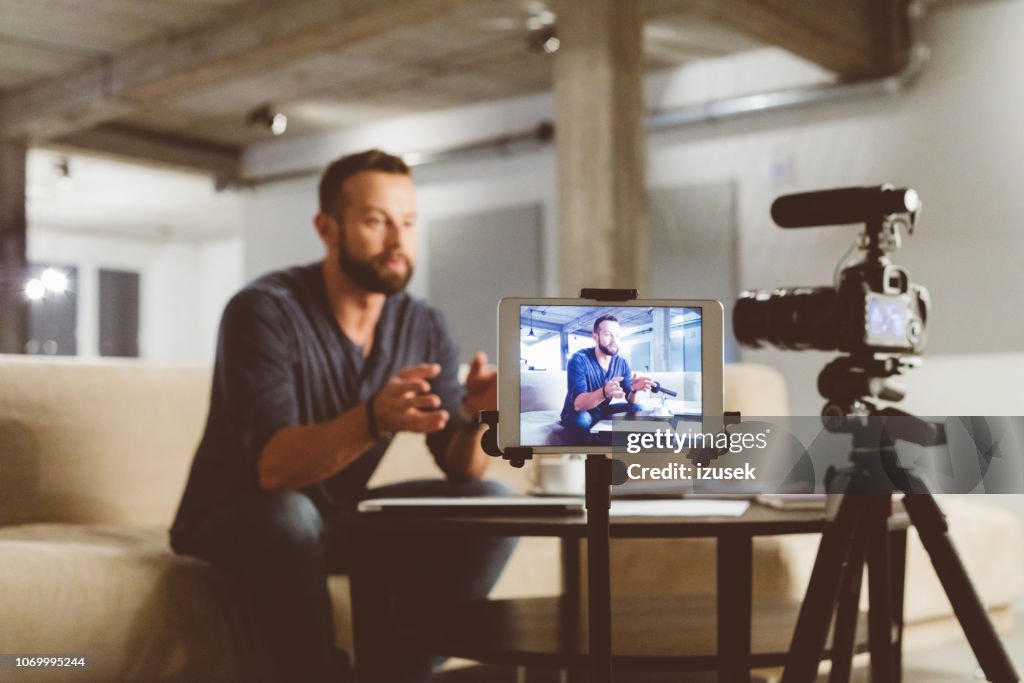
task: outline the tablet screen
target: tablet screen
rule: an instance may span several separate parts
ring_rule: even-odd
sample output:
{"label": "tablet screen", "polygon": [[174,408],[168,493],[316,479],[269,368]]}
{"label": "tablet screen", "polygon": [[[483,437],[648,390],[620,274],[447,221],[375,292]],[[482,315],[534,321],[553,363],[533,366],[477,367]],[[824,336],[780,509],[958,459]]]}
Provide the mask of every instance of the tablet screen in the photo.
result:
{"label": "tablet screen", "polygon": [[690,306],[538,305],[528,302],[519,306],[520,416],[519,442],[525,446],[612,444],[613,423],[621,425],[622,421],[665,418],[699,420],[702,413],[702,307]]}

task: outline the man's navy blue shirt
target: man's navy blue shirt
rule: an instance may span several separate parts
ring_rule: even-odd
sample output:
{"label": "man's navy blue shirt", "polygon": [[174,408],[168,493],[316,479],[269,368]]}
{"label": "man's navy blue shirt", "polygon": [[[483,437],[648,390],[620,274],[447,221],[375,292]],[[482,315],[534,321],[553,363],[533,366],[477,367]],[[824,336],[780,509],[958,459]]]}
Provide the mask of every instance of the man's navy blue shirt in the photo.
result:
{"label": "man's navy blue shirt", "polygon": [[[341,331],[328,299],[320,262],[267,274],[245,287],[229,301],[223,314],[218,341],[208,422],[194,459],[188,481],[172,531],[172,541],[188,534],[214,507],[259,491],[257,464],[263,448],[281,428],[326,422],[357,406],[379,390],[405,366],[426,362],[438,362],[443,370],[430,384],[452,417],[445,430],[427,436],[427,443],[439,466],[456,425],[463,388],[457,380],[458,352],[439,311],[403,292],[387,297],[375,330],[373,347],[369,357]],[[376,444],[347,467],[326,480],[303,489],[322,511],[335,507],[352,508],[364,494],[368,482],[389,444],[386,440]]]}
{"label": "man's navy blue shirt", "polygon": [[[622,377],[620,385],[627,395],[632,391],[631,370],[626,360],[619,355],[612,356],[607,371],[599,365],[594,348],[578,350],[570,359],[567,368],[567,393],[561,414],[562,423],[570,422],[577,412],[574,407],[575,399],[581,394],[599,389],[614,377]],[[596,419],[600,419],[602,409],[610,403],[610,399],[605,399],[602,403],[590,410]]]}

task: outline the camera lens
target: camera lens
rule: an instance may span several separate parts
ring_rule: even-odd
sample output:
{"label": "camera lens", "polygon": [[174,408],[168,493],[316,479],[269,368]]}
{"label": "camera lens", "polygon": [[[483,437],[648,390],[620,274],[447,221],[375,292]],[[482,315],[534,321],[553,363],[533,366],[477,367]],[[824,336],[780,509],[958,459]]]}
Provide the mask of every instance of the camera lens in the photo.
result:
{"label": "camera lens", "polygon": [[735,304],[733,315],[733,327],[738,343],[753,348],[772,346],[782,349],[815,349],[827,351],[837,349],[839,332],[835,314],[837,296],[834,287],[797,287],[764,291],[749,291],[741,293]]}

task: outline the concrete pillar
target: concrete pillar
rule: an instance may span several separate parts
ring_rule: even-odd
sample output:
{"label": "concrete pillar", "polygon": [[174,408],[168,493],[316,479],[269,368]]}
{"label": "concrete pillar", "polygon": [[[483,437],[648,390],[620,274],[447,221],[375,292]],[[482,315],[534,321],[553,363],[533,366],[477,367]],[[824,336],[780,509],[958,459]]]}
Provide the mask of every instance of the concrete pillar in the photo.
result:
{"label": "concrete pillar", "polygon": [[556,143],[558,159],[560,295],[576,296],[581,287],[641,287],[647,283],[643,273],[647,240],[645,180],[643,9],[643,0],[562,0],[555,5],[560,46],[554,58],[554,84],[556,108]]}
{"label": "concrete pillar", "polygon": [[669,308],[654,308],[652,341],[651,346],[651,358],[652,368],[660,368],[669,369],[671,352],[670,343],[670,326],[671,322]]}
{"label": "concrete pillar", "polygon": [[0,353],[23,353],[28,339],[28,304],[23,292],[27,270],[26,174],[27,145],[19,141],[0,141]]}

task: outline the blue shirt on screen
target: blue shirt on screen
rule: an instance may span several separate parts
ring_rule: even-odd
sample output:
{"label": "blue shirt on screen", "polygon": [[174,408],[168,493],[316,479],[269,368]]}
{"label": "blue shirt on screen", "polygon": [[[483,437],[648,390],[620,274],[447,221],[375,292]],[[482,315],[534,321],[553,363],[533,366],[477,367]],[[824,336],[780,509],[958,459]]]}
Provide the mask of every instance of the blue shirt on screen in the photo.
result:
{"label": "blue shirt on screen", "polygon": [[[612,357],[607,370],[601,367],[596,356],[595,348],[578,350],[570,359],[567,368],[567,393],[561,416],[563,424],[574,417],[576,412],[574,405],[576,399],[580,394],[598,390],[614,377],[621,377],[620,386],[627,395],[632,391],[631,370],[626,360],[618,355]],[[602,409],[608,406],[610,399],[605,399],[602,403],[590,410],[596,420],[600,419],[603,413]]]}

